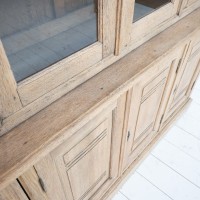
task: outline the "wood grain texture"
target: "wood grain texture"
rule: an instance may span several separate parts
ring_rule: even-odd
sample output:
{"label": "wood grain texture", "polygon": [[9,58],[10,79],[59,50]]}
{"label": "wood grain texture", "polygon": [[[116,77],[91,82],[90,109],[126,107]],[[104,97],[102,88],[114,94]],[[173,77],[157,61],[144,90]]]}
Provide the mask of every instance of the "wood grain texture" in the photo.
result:
{"label": "wood grain texture", "polygon": [[[165,109],[163,119],[163,124],[165,124],[168,120],[168,119],[181,103],[183,100],[188,98],[188,91],[192,92],[190,91],[192,90],[188,88],[191,87],[191,82],[196,71],[197,70],[200,57],[200,54],[195,56],[190,59],[193,46],[193,42],[189,41],[184,50],[180,61],[177,67],[179,67],[178,68],[173,76],[175,76],[175,80],[174,80],[172,89],[171,90],[171,94],[169,97],[168,102]],[[191,41],[196,40],[195,36],[194,39],[192,36]]]}
{"label": "wood grain texture", "polygon": [[[75,133],[73,137],[66,141],[51,153],[52,157],[55,161],[59,174],[59,176],[62,181],[64,188],[68,188],[65,191],[67,199],[73,199],[73,195],[75,191],[77,197],[81,194],[83,199],[86,199],[93,194],[95,194],[90,199],[99,199],[102,195],[111,185],[115,181],[118,176],[119,156],[120,147],[121,143],[121,131],[123,124],[122,116],[117,114],[124,112],[125,100],[126,95],[123,95],[118,102],[111,105],[83,127],[79,131]],[[77,189],[74,183],[78,179],[81,184],[83,177],[86,179],[84,187],[81,186]],[[102,162],[102,159],[108,159],[109,156],[109,162]],[[87,191],[88,185],[91,185],[90,190]],[[80,174],[77,178],[74,174]],[[101,156],[99,157],[99,152],[101,152]],[[107,156],[105,156],[105,152],[107,152]],[[114,131],[118,128],[118,129],[115,133]],[[102,175],[102,168],[104,172]],[[66,170],[68,175],[66,177]],[[72,173],[75,169],[76,172]]]}
{"label": "wood grain texture", "polygon": [[[108,0],[110,1],[104,0],[103,3],[103,14],[102,18],[103,22],[102,26],[103,30],[103,56],[104,58],[112,54],[114,54],[115,48],[116,29],[117,8],[117,1],[115,0]],[[101,28],[100,26],[99,28]]]}
{"label": "wood grain texture", "polygon": [[129,105],[129,109],[127,109],[128,114],[127,115],[128,117],[124,124],[128,123],[125,130],[124,128],[124,135],[126,135],[127,139],[125,142],[126,146],[125,147],[124,161],[123,165],[125,169],[131,164],[136,157],[135,152],[138,145],[140,146],[143,140],[150,135],[155,135],[158,131],[158,129],[155,129],[155,123],[160,120],[157,116],[162,98],[163,93],[171,65],[169,64],[173,61],[169,60],[168,61],[157,63],[157,66],[162,66],[153,72],[149,73],[144,73],[137,79],[133,85],[132,91],[130,91]]}
{"label": "wood grain texture", "polygon": [[[131,33],[132,35],[131,28],[132,22],[134,10],[134,5],[135,0],[121,0],[119,1],[118,12],[117,27],[118,33],[117,31],[116,48],[116,55],[117,55],[122,52],[124,48],[125,48],[130,44],[131,40]],[[131,6],[132,4],[133,6]]]}
{"label": "wood grain texture", "polygon": [[162,60],[162,62],[173,59],[174,52],[186,41],[188,41],[192,34],[199,29],[200,19],[199,17],[200,13],[197,11],[190,15],[159,35],[126,56],[118,62],[114,64],[86,82],[57,101],[11,131],[7,134],[2,136],[0,142],[0,188],[4,187],[12,180],[20,175],[59,145],[65,140],[71,136],[80,128],[105,108],[110,105],[110,103],[117,100],[119,96],[131,88],[136,78],[140,76],[144,71],[150,73],[157,70],[156,63]]}
{"label": "wood grain texture", "polygon": [[[112,157],[115,153],[111,148],[111,145],[117,144],[119,136],[111,138],[113,122],[112,117],[116,118],[114,110],[116,109],[116,103],[114,103],[79,130],[75,133],[73,137],[66,141],[52,152],[51,155],[56,164],[60,179],[65,189],[67,199],[73,199],[74,194],[76,196],[75,199],[80,199],[78,198],[87,199],[90,197],[92,199],[98,199],[96,196],[102,195],[102,191],[104,191],[113,183],[117,176],[117,170],[116,172],[117,164],[117,160]],[[78,184],[84,182],[85,182],[84,186]],[[79,176],[74,176],[74,174],[79,174]],[[91,196],[91,195],[95,194],[95,197]]]}
{"label": "wood grain texture", "polygon": [[0,200],[28,200],[28,198],[25,194],[17,181],[16,180],[13,182],[8,186],[4,189],[0,191]]}
{"label": "wood grain texture", "polygon": [[[63,189],[62,185],[59,179],[56,167],[50,155],[48,155],[45,157],[37,163],[27,171],[21,176],[20,175],[19,180],[24,189],[30,198],[32,200],[39,200],[37,199],[46,200],[65,200],[66,198]],[[44,185],[43,190],[42,188],[39,182],[39,179],[41,179]],[[43,191],[44,188],[45,191]]]}
{"label": "wood grain texture", "polygon": [[[24,106],[29,104],[40,97],[58,87],[64,83],[67,82],[74,77],[77,76],[84,71],[94,65],[100,61],[104,58],[114,53],[115,43],[116,16],[117,4],[116,0],[108,1],[104,0],[100,5],[102,6],[99,9],[100,15],[99,17],[101,22],[98,24],[102,26],[98,28],[103,30],[98,33],[103,35],[98,37],[102,39],[102,43],[98,42],[65,59],[35,75],[24,81],[20,83],[18,89],[21,100]],[[86,17],[84,11],[84,7],[83,14],[79,12],[79,17],[81,14],[81,19]],[[57,78],[55,81],[55,76]]]}
{"label": "wood grain texture", "polygon": [[24,174],[17,179],[21,182],[20,183],[28,195],[31,200],[39,200],[37,199],[44,200],[48,200],[48,198],[44,191],[42,189],[39,183],[39,178],[33,166],[29,170],[24,173],[22,173]]}
{"label": "wood grain texture", "polygon": [[[124,56],[129,53],[132,47],[126,49],[128,50],[123,52],[118,56],[113,56],[109,57],[98,64],[89,68],[79,75],[74,77],[68,81],[60,85],[59,86],[27,106],[25,107],[15,114],[4,120],[4,125],[0,133],[1,135],[17,125],[18,124],[24,121],[59,98],[77,86],[77,85],[82,83],[89,78],[107,67]],[[198,29],[200,22],[200,13],[198,10],[183,19],[179,21],[176,25],[174,25],[170,28],[164,32],[160,34],[157,41],[162,40],[162,37],[165,38],[168,43],[159,47],[160,41],[154,50],[156,52],[152,52],[152,48],[148,51],[158,57],[164,52],[170,49],[173,45],[175,45],[177,41],[179,41],[189,38],[191,33]],[[139,42],[137,45],[141,44]]]}
{"label": "wood grain texture", "polygon": [[[22,107],[17,90],[17,85],[14,78],[6,55],[2,44],[0,40],[0,83],[0,118],[3,119],[7,117],[17,111],[22,108]],[[0,128],[1,130],[1,126],[0,124]]]}
{"label": "wood grain texture", "polygon": [[[120,8],[121,9],[120,13],[121,17],[121,19],[118,24],[119,28],[118,27],[119,30],[117,40],[117,48],[116,52],[118,56],[118,53],[124,51],[127,47],[130,48],[135,48],[138,46],[137,43],[141,44],[145,42],[163,30],[167,27],[170,26],[170,22],[174,22],[172,21],[177,18],[176,14],[178,11],[179,0],[172,1],[169,2],[165,5],[146,16],[137,21],[133,23],[134,8],[135,0],[130,0],[126,1],[122,0]],[[134,6],[129,6],[132,5]]]}
{"label": "wood grain texture", "polygon": [[[62,181],[65,191],[67,199],[71,200],[76,199],[92,199],[92,195],[96,193],[98,190],[102,190],[102,186],[107,182],[111,182],[112,177],[110,175],[112,169],[110,165],[111,152],[111,148],[112,142],[111,143],[112,123],[112,112],[106,112],[107,114],[102,118],[100,123],[96,123],[95,120],[91,122],[85,126],[79,131],[76,134],[81,135],[77,137],[74,136],[71,140],[70,145],[66,145],[67,141],[58,147],[54,153],[53,151],[53,155],[59,174],[59,176]],[[84,185],[81,184],[84,182]],[[72,148],[68,147],[72,146]]]}
{"label": "wood grain texture", "polygon": [[150,137],[145,139],[140,147],[143,148],[142,152],[140,148],[140,154],[136,159],[123,173],[120,177],[114,184],[104,195],[102,199],[103,200],[111,200],[114,195],[124,184],[128,179],[135,171],[144,160],[149,154],[149,153],[156,145],[162,139],[172,126],[179,118],[181,114],[183,114],[190,104],[191,103],[191,99],[186,99],[188,100],[184,101],[180,108],[171,116],[171,119],[169,123],[159,131],[159,134]]}

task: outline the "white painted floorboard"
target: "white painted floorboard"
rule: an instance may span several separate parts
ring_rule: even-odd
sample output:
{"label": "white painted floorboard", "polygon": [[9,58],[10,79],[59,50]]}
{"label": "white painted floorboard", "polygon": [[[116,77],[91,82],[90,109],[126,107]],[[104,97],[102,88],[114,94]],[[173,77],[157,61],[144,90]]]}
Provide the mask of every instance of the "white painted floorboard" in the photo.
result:
{"label": "white painted floorboard", "polygon": [[193,101],[190,107],[169,131],[166,135],[143,162],[136,171],[127,181],[113,199],[114,200],[186,200],[200,200],[200,78],[199,78],[191,95]]}
{"label": "white painted floorboard", "polygon": [[170,198],[162,192],[155,186],[154,186],[144,177],[138,173],[136,171],[124,185],[120,191],[120,192],[130,200],[136,200],[134,199],[144,200],[149,199],[147,198],[151,196],[151,199],[168,200],[170,200]]}
{"label": "white painted floorboard", "polygon": [[181,150],[186,154],[199,161],[200,161],[200,141],[191,134],[189,134],[182,129],[176,126],[174,126],[169,132],[164,139],[176,147]]}

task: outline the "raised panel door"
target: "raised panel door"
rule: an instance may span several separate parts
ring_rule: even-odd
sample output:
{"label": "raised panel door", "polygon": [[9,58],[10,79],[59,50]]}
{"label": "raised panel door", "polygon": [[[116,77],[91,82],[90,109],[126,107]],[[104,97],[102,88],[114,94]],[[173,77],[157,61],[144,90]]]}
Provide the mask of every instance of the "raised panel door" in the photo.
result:
{"label": "raised panel door", "polygon": [[155,135],[159,129],[155,125],[157,120],[157,116],[159,109],[163,93],[168,76],[170,67],[170,65],[166,65],[166,66],[159,70],[155,70],[151,75],[144,73],[138,81],[136,81],[129,93],[128,97],[130,104],[128,111],[129,112],[128,117],[127,134],[127,138],[124,157],[124,168],[128,167],[129,164],[132,163],[137,156],[139,152],[135,149],[141,144],[144,139],[150,135]]}
{"label": "raised panel door", "polygon": [[191,57],[186,56],[186,60],[184,63],[183,59],[184,60],[183,58],[180,60],[178,68],[177,67],[173,88],[172,86],[171,94],[168,101],[165,112],[163,116],[162,126],[161,127],[167,123],[169,119],[173,114],[182,104],[184,102],[188,99],[194,84],[199,73],[199,65],[200,57],[199,53],[194,55],[189,56]]}

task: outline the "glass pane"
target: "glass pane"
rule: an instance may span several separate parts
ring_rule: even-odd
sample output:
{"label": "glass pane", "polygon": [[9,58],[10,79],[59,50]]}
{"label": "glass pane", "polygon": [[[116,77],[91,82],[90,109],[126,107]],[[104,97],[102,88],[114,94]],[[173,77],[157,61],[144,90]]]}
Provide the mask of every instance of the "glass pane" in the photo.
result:
{"label": "glass pane", "polygon": [[134,22],[140,19],[153,12],[164,5],[172,1],[168,0],[135,0],[135,4],[134,13],[133,22]]}
{"label": "glass pane", "polygon": [[16,79],[18,82],[30,76],[64,58],[97,41],[97,0],[0,0],[0,37],[3,43],[7,55]]}

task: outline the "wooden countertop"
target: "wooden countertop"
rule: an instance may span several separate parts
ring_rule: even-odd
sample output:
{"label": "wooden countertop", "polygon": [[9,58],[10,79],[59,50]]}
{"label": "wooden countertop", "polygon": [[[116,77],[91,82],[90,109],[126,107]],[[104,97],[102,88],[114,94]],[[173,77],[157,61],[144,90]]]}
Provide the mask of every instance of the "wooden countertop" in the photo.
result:
{"label": "wooden countertop", "polygon": [[115,100],[124,92],[130,88],[134,80],[138,75],[152,66],[157,61],[163,58],[166,54],[186,40],[192,33],[200,29],[200,8],[178,22],[124,57],[72,91],[18,126],[0,138],[0,190],[47,154],[69,137],[85,123],[94,116],[97,111],[102,109],[111,101]]}

